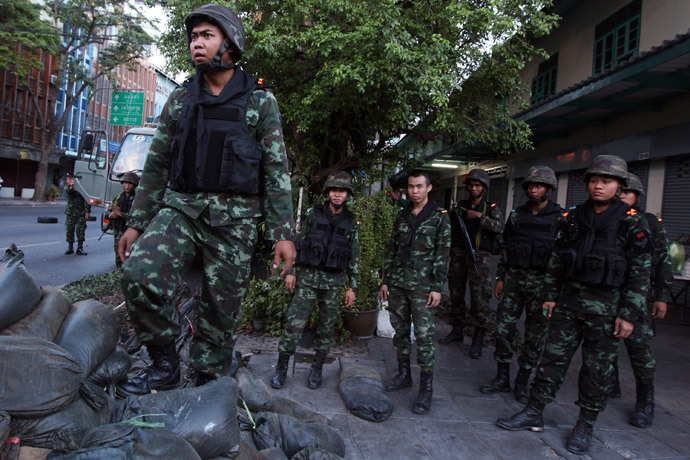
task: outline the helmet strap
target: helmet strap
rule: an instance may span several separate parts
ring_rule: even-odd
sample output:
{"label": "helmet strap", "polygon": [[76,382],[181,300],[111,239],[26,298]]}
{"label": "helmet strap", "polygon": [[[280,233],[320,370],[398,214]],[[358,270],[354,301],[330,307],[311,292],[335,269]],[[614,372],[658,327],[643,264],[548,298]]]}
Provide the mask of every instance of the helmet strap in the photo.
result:
{"label": "helmet strap", "polygon": [[343,207],[345,203],[346,202],[340,203],[342,204],[337,204],[330,200],[329,199],[329,204],[335,209],[339,209]]}
{"label": "helmet strap", "polygon": [[229,63],[222,60],[223,55],[230,47],[230,41],[226,38],[222,43],[218,51],[214,57],[211,62],[199,64],[194,65],[198,73],[202,73],[217,70],[224,70],[235,69],[237,66],[237,64],[233,62]]}

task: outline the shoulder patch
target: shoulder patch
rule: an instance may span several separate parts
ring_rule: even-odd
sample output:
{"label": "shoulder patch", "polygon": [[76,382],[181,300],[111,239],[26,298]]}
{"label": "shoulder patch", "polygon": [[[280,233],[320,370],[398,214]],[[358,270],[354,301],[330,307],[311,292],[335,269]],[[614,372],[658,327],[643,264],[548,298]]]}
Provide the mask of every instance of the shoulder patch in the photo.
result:
{"label": "shoulder patch", "polygon": [[632,208],[625,213],[628,215],[633,216],[637,215],[636,209]]}
{"label": "shoulder patch", "polygon": [[492,203],[491,206],[492,208],[496,206],[496,203]]}
{"label": "shoulder patch", "polygon": [[569,214],[569,212],[565,212],[561,215],[564,217],[567,217]]}
{"label": "shoulder patch", "polygon": [[441,211],[441,213],[448,213],[448,211],[444,209],[444,210]]}
{"label": "shoulder patch", "polygon": [[662,218],[658,218],[658,222],[662,222],[664,220]]}

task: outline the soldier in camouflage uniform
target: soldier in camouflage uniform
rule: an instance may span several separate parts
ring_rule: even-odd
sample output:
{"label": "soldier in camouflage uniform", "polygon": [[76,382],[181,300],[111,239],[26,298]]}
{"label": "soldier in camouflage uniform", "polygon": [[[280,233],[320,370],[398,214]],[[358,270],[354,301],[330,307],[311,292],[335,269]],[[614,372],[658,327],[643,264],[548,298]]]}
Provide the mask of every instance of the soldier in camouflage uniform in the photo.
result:
{"label": "soldier in camouflage uniform", "polygon": [[[647,308],[645,314],[634,323],[633,333],[624,340],[636,380],[636,404],[629,421],[633,425],[644,429],[652,425],[654,413],[654,383],[656,364],[650,348],[650,342],[654,335],[652,324],[652,319],[663,319],[666,313],[672,285],[674,280],[671,268],[671,260],[666,230],[661,220],[651,213],[646,213],[638,203],[640,197],[644,196],[644,189],[640,180],[636,175],[629,173],[627,186],[621,191],[621,200],[632,207],[645,218],[650,228],[650,233],[653,244],[651,263],[651,283],[647,300]],[[620,384],[618,378],[618,369],[616,360],[614,383],[614,390],[610,397],[621,397]]]}
{"label": "soldier in camouflage uniform", "polygon": [[544,280],[543,309],[550,321],[546,344],[536,376],[531,386],[529,402],[523,410],[508,418],[499,418],[496,424],[505,429],[542,431],[544,423],[542,413],[546,404],[552,402],[565,377],[573,355],[582,343],[582,364],[578,384],[579,418],[565,446],[571,452],[582,455],[588,451],[596,418],[604,409],[613,385],[613,366],[618,355],[619,339],[630,336],[636,322],[645,314],[652,246],[647,221],[634,210],[620,200],[618,194],[627,181],[627,164],[622,158],[611,155],[603,155],[595,158],[585,177],[590,199],[566,212],[560,220],[559,233]]}
{"label": "soldier in camouflage uniform", "polygon": [[190,351],[190,367],[197,373],[197,385],[224,374],[230,366],[235,342],[238,310],[247,290],[251,257],[258,239],[258,226],[263,220],[266,228],[266,239],[275,241],[274,270],[284,258],[283,277],[291,269],[295,256],[292,234],[293,230],[291,187],[278,105],[271,91],[237,65],[242,56],[245,40],[244,28],[236,14],[225,6],[210,3],[199,8],[185,18],[190,53],[198,73],[171,94],[165,106],[142,173],[140,184],[127,224],[128,228],[120,240],[119,255],[124,262],[122,284],[132,321],[152,357],[152,364],[141,373],[119,385],[120,393],[140,394],[176,386],[179,380],[179,359],[173,342],[180,330],[172,318],[175,308],[173,295],[183,276],[197,259],[204,265],[197,327]]}
{"label": "soldier in camouflage uniform", "polygon": [[[483,169],[472,169],[463,181],[470,197],[457,203],[451,217],[451,247],[449,273],[448,275],[451,301],[450,312],[452,331],[438,342],[442,344],[464,341],[463,330],[468,323],[474,327],[474,331],[470,353],[471,358],[477,359],[481,356],[484,336],[489,323],[489,303],[492,293],[490,278],[489,259],[492,253],[498,253],[501,244],[498,239],[504,228],[503,216],[499,206],[488,201],[489,177]],[[472,249],[466,247],[461,234],[462,230],[459,221],[461,214],[472,244]],[[468,312],[465,299],[466,286],[469,280],[471,304]],[[478,262],[474,265],[470,250],[475,249]]]}
{"label": "soldier in camouflage uniform", "polygon": [[433,389],[434,347],[432,339],[435,329],[433,310],[440,304],[442,290],[447,276],[450,244],[450,224],[447,212],[428,199],[428,194],[432,188],[428,174],[421,171],[414,171],[408,177],[408,195],[412,202],[399,212],[395,219],[391,238],[386,254],[384,269],[384,277],[380,291],[381,299],[389,301],[391,323],[395,331],[393,342],[398,362],[398,374],[386,386],[386,391],[396,391],[412,385],[410,366],[411,340],[410,335],[412,322],[417,345],[417,362],[421,368],[419,393],[412,407],[413,412],[423,414],[430,410]]}
{"label": "soldier in camouflage uniform", "polygon": [[525,310],[525,337],[519,359],[519,369],[514,386],[514,393],[517,400],[523,403],[528,403],[528,383],[532,368],[536,367],[542,352],[548,321],[542,312],[540,289],[558,229],[558,219],[564,210],[549,198],[550,193],[557,189],[557,179],[552,169],[544,165],[530,168],[522,184],[529,201],[511,213],[503,234],[504,242],[497,272],[495,295],[500,301],[497,312],[496,329],[496,350],[493,357],[497,362],[497,375],[491,382],[479,388],[481,392],[487,394],[510,391],[510,365],[513,353],[512,344],[519,318]]}
{"label": "soldier in camouflage uniform", "polygon": [[316,205],[307,212],[300,225],[298,238],[295,242],[297,250],[296,268],[286,278],[286,285],[292,291],[296,288],[296,293],[287,312],[286,326],[279,344],[279,359],[270,385],[274,388],[283,388],[290,358],[295,352],[297,344],[316,302],[319,307],[319,317],[316,333],[315,355],[308,380],[308,388],[315,389],[322,385],[322,367],[334,340],[334,327],[340,317],[340,296],[346,284],[345,307],[351,306],[355,302],[359,271],[359,237],[358,222],[345,203],[354,192],[351,175],[343,171],[336,171],[328,175],[323,191],[329,198],[323,205]]}
{"label": "soldier in camouflage uniform", "polygon": [[73,246],[74,245],[75,231],[78,244],[76,255],[87,255],[83,248],[83,244],[85,240],[86,223],[91,211],[91,206],[77,190],[74,190],[75,180],[75,176],[70,173],[66,173],[66,191],[68,199],[65,211],[66,217],[65,225],[66,231],[66,240],[68,243],[68,248],[65,252],[67,255],[75,253]]}
{"label": "soldier in camouflage uniform", "polygon": [[139,182],[139,178],[135,172],[127,172],[122,177],[120,181],[123,186],[123,192],[117,195],[115,199],[108,215],[113,229],[115,254],[116,258],[116,264],[117,268],[121,268],[122,261],[117,254],[119,242],[127,227],[126,222],[130,212],[136,194],[135,190]]}

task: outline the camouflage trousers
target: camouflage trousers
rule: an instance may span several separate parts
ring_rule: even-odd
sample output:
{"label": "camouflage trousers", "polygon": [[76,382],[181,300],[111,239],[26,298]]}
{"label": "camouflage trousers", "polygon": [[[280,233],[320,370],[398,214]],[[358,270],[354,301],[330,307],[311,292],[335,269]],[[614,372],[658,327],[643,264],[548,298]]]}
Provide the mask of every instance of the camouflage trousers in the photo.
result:
{"label": "camouflage trousers", "polygon": [[614,337],[615,317],[580,313],[570,309],[557,306],[550,321],[545,348],[537,372],[530,389],[530,397],[545,405],[552,402],[561,386],[569,368],[572,358],[581,342],[582,346],[582,366],[579,373],[577,405],[581,408],[581,419],[584,412],[589,415],[587,421],[593,424],[597,414],[605,409],[608,395],[613,390],[613,381],[614,363],[618,356],[619,346],[619,339]]}
{"label": "camouflage trousers", "polygon": [[132,320],[142,341],[147,344],[164,345],[179,336],[179,327],[172,318],[175,307],[174,291],[193,262],[200,259],[203,266],[202,285],[196,329],[190,349],[190,366],[196,371],[220,376],[230,364],[236,338],[237,316],[241,303],[247,291],[251,257],[258,237],[258,219],[241,219],[228,226],[211,227],[208,208],[195,220],[172,208],[162,208],[133,246],[131,256],[123,266],[122,286]]}
{"label": "camouflage trousers", "polygon": [[417,345],[417,362],[424,372],[432,372],[435,364],[434,355],[435,348],[432,339],[435,331],[434,314],[433,309],[429,308],[427,303],[429,292],[408,290],[395,286],[389,286],[389,309],[391,323],[395,331],[393,342],[398,358],[409,357],[411,353],[411,327],[414,322],[414,333]]}
{"label": "camouflage trousers", "polygon": [[337,286],[330,289],[319,289],[301,284],[298,280],[295,295],[287,312],[285,328],[279,344],[280,353],[294,354],[298,343],[314,306],[318,301],[319,314],[315,338],[315,350],[327,354],[334,342],[334,328],[340,317],[340,297],[343,287]]}
{"label": "camouflage trousers", "polygon": [[543,314],[542,305],[543,303],[539,295],[539,287],[542,282],[543,272],[532,270],[509,269],[504,282],[503,295],[497,309],[496,331],[496,350],[493,358],[500,363],[511,363],[513,354],[512,344],[517,327],[517,323],[524,309],[525,313],[525,328],[524,341],[518,363],[521,368],[530,369],[536,367],[544,346],[544,340],[548,327],[548,320]]}
{"label": "camouflage trousers", "polygon": [[652,302],[648,302],[648,309],[649,313],[643,321],[634,322],[634,329],[631,335],[627,338],[624,341],[630,360],[634,375],[637,381],[643,382],[651,384],[654,380],[656,372],[656,364],[650,348],[651,340],[654,335],[651,323]]}
{"label": "camouflage trousers", "polygon": [[123,265],[118,255],[118,248],[119,242],[121,238],[124,233],[124,231],[113,230],[114,242],[114,249],[115,253],[116,267],[119,268]]}
{"label": "camouflage trousers", "polygon": [[[477,252],[478,261],[477,265],[478,277],[470,257],[463,248],[451,246],[448,278],[448,282],[450,291],[451,307],[449,315],[453,326],[463,328],[468,324],[485,329],[489,326],[489,303],[492,293],[490,278],[489,259],[490,255],[486,252]],[[469,280],[471,304],[468,313],[465,299],[466,287]]]}
{"label": "camouflage trousers", "polygon": [[74,236],[76,231],[76,240],[79,242],[83,242],[85,239],[85,232],[87,227],[85,215],[84,214],[78,215],[73,215],[67,214],[65,223],[66,235],[66,242],[71,243],[75,242]]}

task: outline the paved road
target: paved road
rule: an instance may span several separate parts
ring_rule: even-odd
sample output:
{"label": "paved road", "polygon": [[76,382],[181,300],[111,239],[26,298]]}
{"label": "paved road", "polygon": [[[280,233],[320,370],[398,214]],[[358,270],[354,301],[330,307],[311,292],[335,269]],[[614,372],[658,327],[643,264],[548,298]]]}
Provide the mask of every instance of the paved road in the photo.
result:
{"label": "paved road", "polygon": [[[13,242],[25,253],[25,266],[40,285],[62,286],[87,275],[108,272],[115,269],[115,265],[112,235],[105,235],[100,242],[97,238],[101,235],[99,222],[89,222],[87,226],[85,246],[88,256],[65,255],[66,246],[65,237],[65,202],[34,206],[0,206],[0,249],[2,253]],[[58,224],[37,224],[37,216],[57,217]],[[93,207],[93,215],[99,217],[104,212],[103,208]]]}

